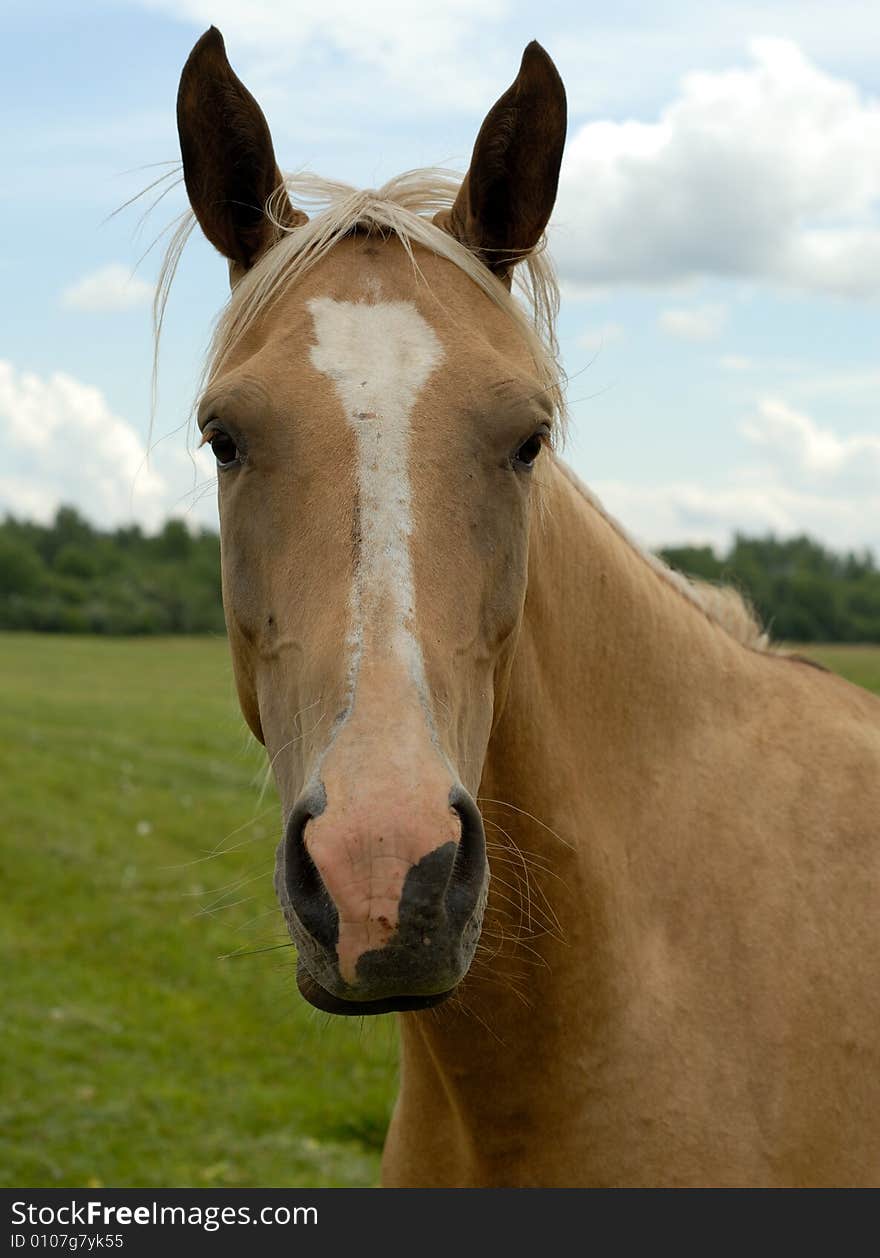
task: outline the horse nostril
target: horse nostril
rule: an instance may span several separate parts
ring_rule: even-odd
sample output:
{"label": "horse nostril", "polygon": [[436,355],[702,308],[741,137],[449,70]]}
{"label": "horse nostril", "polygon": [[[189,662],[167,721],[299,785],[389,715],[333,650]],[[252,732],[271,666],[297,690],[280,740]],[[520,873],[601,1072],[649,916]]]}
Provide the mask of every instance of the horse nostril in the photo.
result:
{"label": "horse nostril", "polygon": [[470,794],[459,784],[452,789],[449,799],[450,805],[460,818],[461,831],[454,863],[445,898],[450,917],[461,927],[470,920],[485,890],[488,870],[486,858],[485,835],[481,814]]}
{"label": "horse nostril", "polygon": [[316,941],[329,950],[335,949],[338,938],[338,915],[336,907],[305,844],[305,831],[309,821],[323,811],[325,799],[310,795],[301,797],[290,816],[285,833],[283,886],[288,901],[302,925]]}

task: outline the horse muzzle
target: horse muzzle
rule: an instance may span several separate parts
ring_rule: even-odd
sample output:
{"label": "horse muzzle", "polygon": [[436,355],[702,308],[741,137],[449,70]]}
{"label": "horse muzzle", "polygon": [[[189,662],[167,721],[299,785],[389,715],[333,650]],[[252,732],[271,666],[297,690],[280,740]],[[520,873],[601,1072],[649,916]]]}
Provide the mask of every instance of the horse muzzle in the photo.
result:
{"label": "horse muzzle", "polygon": [[320,785],[304,793],[291,813],[277,852],[275,885],[290,934],[298,950],[297,982],[301,993],[315,1007],[331,1013],[357,1015],[422,1009],[439,1003],[452,993],[470,966],[480,934],[488,886],[488,869],[482,820],[473,799],[460,784],[454,784],[442,806],[412,798],[382,803],[371,790],[335,810]]}

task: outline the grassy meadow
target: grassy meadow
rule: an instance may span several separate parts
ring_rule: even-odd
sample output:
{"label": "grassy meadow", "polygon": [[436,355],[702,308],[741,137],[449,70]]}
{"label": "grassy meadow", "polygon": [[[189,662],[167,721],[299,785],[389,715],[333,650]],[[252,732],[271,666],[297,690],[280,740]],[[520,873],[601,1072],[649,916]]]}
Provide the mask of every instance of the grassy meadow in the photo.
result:
{"label": "grassy meadow", "polygon": [[0,858],[3,874],[0,1070],[0,1184],[7,1186],[350,1186],[373,1184],[397,1074],[393,1019],[335,1020],[310,1009],[296,991],[292,948],[222,959],[237,951],[272,948],[286,939],[275,904],[272,875],[279,824],[274,791],[259,799],[265,753],[248,739],[238,711],[224,639],[113,639],[2,634],[0,641]]}
{"label": "grassy meadow", "polygon": [[[293,960],[275,906],[271,875],[279,822],[273,791],[260,798],[264,752],[250,743],[239,717],[224,639],[133,639],[0,635],[0,852],[5,906],[1,921],[3,1030],[0,1047],[0,1182],[4,1186],[352,1186],[373,1184],[397,1074],[393,1019],[334,1020],[310,1010],[295,991]],[[826,647],[806,650],[850,678],[880,692],[880,647]]]}
{"label": "grassy meadow", "polygon": [[873,692],[880,694],[880,645],[820,645],[811,644],[799,648],[800,653],[815,659],[826,667]]}

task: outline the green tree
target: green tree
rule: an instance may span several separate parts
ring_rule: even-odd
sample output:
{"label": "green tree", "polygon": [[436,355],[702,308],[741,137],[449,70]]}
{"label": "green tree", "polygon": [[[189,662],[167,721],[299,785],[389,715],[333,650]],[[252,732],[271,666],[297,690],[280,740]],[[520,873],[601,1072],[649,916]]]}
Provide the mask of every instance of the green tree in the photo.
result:
{"label": "green tree", "polygon": [[8,536],[0,531],[0,597],[31,594],[42,587],[46,578],[46,568],[39,553],[25,540],[14,535]]}

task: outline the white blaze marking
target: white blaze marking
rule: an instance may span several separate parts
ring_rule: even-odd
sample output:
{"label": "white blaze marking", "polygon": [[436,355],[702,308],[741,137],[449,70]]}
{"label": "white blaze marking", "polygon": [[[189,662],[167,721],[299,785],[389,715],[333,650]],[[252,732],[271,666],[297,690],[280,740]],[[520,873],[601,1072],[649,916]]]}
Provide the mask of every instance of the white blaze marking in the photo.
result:
{"label": "white blaze marking", "polygon": [[322,297],[309,302],[317,341],[309,352],[314,367],[332,380],[357,443],[357,474],[360,515],[360,545],[351,598],[352,624],[350,643],[353,652],[349,674],[349,712],[367,635],[375,648],[389,649],[403,660],[424,704],[427,700],[422,653],[414,632],[415,601],[409,543],[413,527],[408,461],[410,416],[418,393],[444,354],[438,337],[413,304],[402,302],[342,302]]}

